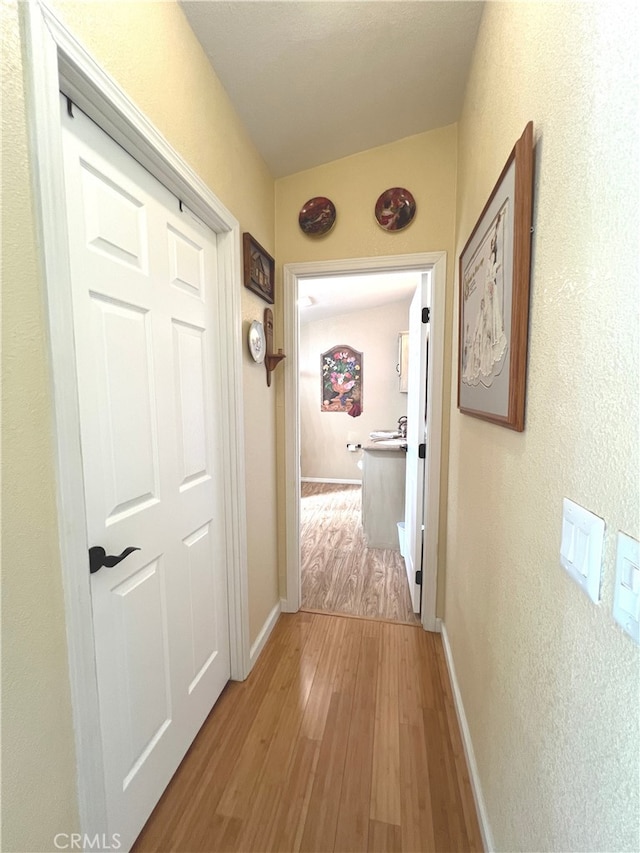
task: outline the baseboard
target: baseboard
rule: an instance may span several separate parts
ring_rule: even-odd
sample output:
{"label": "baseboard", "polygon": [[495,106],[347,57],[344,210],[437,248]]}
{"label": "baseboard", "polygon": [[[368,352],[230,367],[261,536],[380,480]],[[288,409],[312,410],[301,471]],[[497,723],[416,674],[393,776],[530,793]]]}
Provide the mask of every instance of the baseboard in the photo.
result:
{"label": "baseboard", "polygon": [[441,633],[447,667],[452,688],[456,713],[462,737],[465,755],[470,776],[470,780],[482,835],[485,853],[492,853],[495,849],[493,838],[482,791],[469,728],[463,704],[454,664],[452,653],[445,624],[441,621]]}
{"label": "baseboard", "polygon": [[279,600],[269,614],[257,637],[250,650],[250,669],[252,670],[273,629],[277,622],[281,612],[281,601]]}
{"label": "baseboard", "polygon": [[362,480],[348,479],[322,478],[301,477],[301,482],[316,483],[341,484],[350,485],[362,485]]}
{"label": "baseboard", "polygon": [[282,598],[280,601],[281,613],[293,613],[298,612],[298,608],[293,608],[289,606],[289,602],[287,598]]}

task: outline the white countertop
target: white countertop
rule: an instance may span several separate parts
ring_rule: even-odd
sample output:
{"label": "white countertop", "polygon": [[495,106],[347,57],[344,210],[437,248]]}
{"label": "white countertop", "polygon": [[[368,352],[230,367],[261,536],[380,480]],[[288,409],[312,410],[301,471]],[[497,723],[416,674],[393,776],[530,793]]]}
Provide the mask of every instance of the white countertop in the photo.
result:
{"label": "white countertop", "polygon": [[364,445],[362,449],[366,451],[381,452],[381,451],[402,452],[406,452],[407,446],[406,440],[402,439],[390,439],[388,440],[383,440],[374,442]]}

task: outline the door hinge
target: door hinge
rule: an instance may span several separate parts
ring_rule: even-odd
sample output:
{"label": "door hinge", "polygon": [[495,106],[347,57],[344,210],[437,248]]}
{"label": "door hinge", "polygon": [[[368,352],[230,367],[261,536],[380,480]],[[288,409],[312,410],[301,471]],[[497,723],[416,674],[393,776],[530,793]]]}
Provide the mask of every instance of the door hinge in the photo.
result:
{"label": "door hinge", "polygon": [[430,308],[428,307],[423,307],[422,312],[422,323],[427,325],[430,321]]}
{"label": "door hinge", "polygon": [[422,570],[416,570],[415,575],[415,581],[416,585],[422,585]]}
{"label": "door hinge", "polygon": [[419,445],[418,450],[418,456],[421,460],[426,458],[426,445],[427,444],[423,443]]}

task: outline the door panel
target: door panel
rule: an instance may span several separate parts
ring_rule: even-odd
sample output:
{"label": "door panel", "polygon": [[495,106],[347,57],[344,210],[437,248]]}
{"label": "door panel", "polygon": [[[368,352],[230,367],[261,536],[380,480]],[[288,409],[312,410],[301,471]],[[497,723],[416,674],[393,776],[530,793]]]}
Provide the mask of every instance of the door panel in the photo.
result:
{"label": "door panel", "polygon": [[188,578],[191,615],[192,662],[191,669],[191,679],[188,690],[190,694],[216,654],[217,644],[216,640],[217,628],[215,616],[215,581],[211,571],[212,557],[210,523],[191,534],[184,541]]}
{"label": "door panel", "polygon": [[104,254],[146,272],[147,262],[146,220],[144,204],[86,162],[81,160],[85,227],[87,246]]}
{"label": "door panel", "polygon": [[228,603],[222,521],[222,453],[215,401],[220,393],[216,237],[179,208],[177,199],[77,109],[72,119],[61,102],[81,434],[89,546],[102,546],[109,555],[119,555],[128,545],[140,548],[114,567],[105,567],[90,577],[109,829],[120,834],[124,850],[133,842],[229,677]]}
{"label": "door panel", "polygon": [[[165,598],[159,558],[130,575],[112,590],[110,623],[119,623],[122,629],[114,652],[118,651],[121,662],[119,677],[128,698],[127,713],[123,715],[124,729],[127,735],[123,741],[124,764],[120,772],[126,788],[145,755],[158,740],[161,733],[171,720],[169,665],[167,654],[167,631]],[[149,667],[150,660],[161,665]]]}
{"label": "door panel", "polygon": [[196,480],[207,476],[207,445],[205,403],[203,330],[180,322],[173,319],[174,360],[176,377],[176,398],[179,411],[178,424],[179,432],[178,441],[181,452],[180,490],[187,488]]}
{"label": "door panel", "polygon": [[170,280],[173,285],[182,289],[193,296],[202,297],[204,272],[204,260],[202,247],[190,240],[183,234],[169,226],[168,233],[170,268]]}
{"label": "door panel", "polygon": [[125,305],[90,292],[92,331],[95,348],[94,372],[98,399],[102,401],[102,415],[99,419],[100,442],[102,450],[103,470],[102,478],[106,524],[111,524],[118,520],[123,512],[130,512],[145,506],[158,496],[157,458],[157,443],[153,411],[154,395],[149,322],[149,312],[132,305]]}

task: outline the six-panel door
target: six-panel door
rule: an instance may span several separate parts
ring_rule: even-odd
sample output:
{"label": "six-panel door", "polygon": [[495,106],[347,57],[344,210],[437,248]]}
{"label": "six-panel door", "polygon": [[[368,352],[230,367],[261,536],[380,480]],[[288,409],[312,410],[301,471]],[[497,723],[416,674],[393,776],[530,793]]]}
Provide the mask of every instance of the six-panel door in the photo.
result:
{"label": "six-panel door", "polygon": [[79,402],[89,547],[102,545],[108,554],[119,554],[127,545],[140,548],[117,565],[91,575],[91,593],[110,832],[118,832],[125,849],[132,843],[229,677],[228,608],[222,526],[221,444],[217,419],[220,382],[217,322],[217,260],[215,235],[180,208],[177,199],[77,109],[72,119],[61,102]]}

